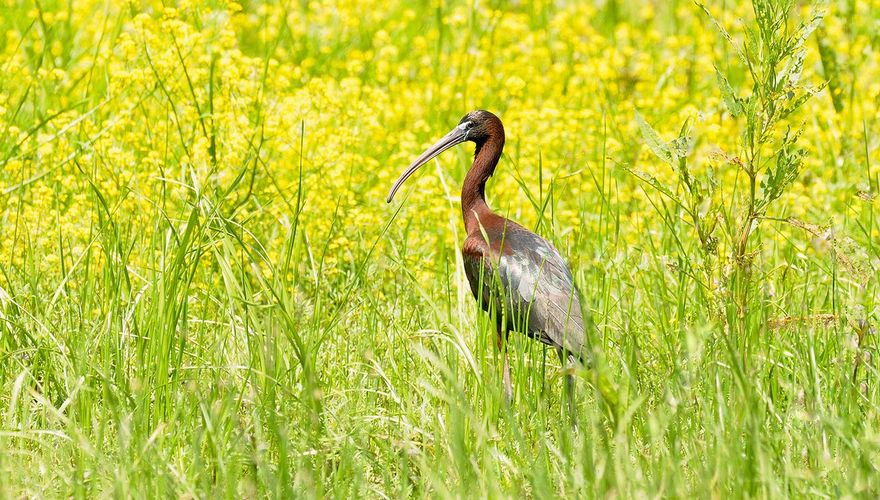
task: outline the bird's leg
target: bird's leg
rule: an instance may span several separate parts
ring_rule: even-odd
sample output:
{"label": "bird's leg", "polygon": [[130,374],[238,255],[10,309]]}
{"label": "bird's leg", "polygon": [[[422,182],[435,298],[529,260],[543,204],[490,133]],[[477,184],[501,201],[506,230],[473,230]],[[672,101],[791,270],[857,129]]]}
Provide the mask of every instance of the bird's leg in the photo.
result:
{"label": "bird's leg", "polygon": [[542,354],[541,377],[541,392],[542,396],[546,395],[546,367],[547,345],[542,346]]}
{"label": "bird's leg", "polygon": [[575,362],[573,356],[566,354],[563,349],[559,349],[558,351],[563,370],[567,372],[565,376],[565,389],[569,412],[573,428],[577,429],[576,411],[575,404],[575,381],[574,376],[571,372],[575,367]]}
{"label": "bird's leg", "polygon": [[510,373],[509,360],[509,356],[507,348],[505,346],[504,353],[504,371],[503,376],[504,382],[505,398],[507,403],[510,404],[513,399],[513,391]]}
{"label": "bird's leg", "polygon": [[498,330],[498,346],[502,353],[503,357],[503,379],[505,396],[505,400],[508,405],[513,401],[513,389],[510,374],[509,357],[509,353],[506,340],[506,335],[502,332],[500,327]]}

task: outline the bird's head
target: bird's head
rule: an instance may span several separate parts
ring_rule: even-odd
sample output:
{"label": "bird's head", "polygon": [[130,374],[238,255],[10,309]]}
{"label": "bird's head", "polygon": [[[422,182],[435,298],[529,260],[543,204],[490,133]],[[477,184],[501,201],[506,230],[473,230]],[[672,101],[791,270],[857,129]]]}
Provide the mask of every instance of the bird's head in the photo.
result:
{"label": "bird's head", "polygon": [[483,110],[476,110],[465,115],[453,129],[421,154],[401,175],[392,187],[386,200],[389,204],[396,193],[405,181],[419,168],[446,150],[456,145],[469,141],[476,143],[478,148],[494,134],[500,134],[502,138],[504,134],[502,123],[499,118],[491,112]]}

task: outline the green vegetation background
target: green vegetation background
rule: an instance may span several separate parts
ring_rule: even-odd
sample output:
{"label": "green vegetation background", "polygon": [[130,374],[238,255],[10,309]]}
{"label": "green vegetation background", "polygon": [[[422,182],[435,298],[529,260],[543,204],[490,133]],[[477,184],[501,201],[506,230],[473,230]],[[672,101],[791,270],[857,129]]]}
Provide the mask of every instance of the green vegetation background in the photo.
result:
{"label": "green vegetation background", "polygon": [[[790,2],[717,2],[701,7],[690,2],[341,2],[323,1],[278,3],[0,0],[0,31],[0,497],[429,496],[876,496],[880,490],[876,337],[880,229],[876,213],[880,165],[880,3],[842,0],[815,8]],[[566,422],[557,357],[522,337],[513,341],[514,402],[505,407],[493,330],[470,296],[458,251],[463,231],[456,197],[471,151],[462,146],[421,171],[389,207],[383,199],[396,174],[425,146],[474,108],[490,109],[504,120],[508,146],[489,189],[492,207],[549,238],[567,258],[596,327],[596,370],[579,374],[578,432]]]}

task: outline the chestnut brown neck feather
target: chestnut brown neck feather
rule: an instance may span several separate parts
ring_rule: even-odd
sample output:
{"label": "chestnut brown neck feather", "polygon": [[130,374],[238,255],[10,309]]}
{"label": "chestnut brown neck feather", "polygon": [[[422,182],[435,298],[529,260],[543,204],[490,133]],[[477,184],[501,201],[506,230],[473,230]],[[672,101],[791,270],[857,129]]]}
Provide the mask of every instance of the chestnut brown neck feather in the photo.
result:
{"label": "chestnut brown neck feather", "polygon": [[474,154],[474,162],[464,179],[461,189],[461,213],[464,218],[464,227],[469,235],[480,230],[480,218],[492,213],[486,202],[486,182],[493,174],[501,156],[501,151],[504,147],[504,129],[499,130],[492,127],[488,139],[481,143],[477,143],[477,148]]}
{"label": "chestnut brown neck feather", "polygon": [[505,140],[503,128],[499,125],[489,127],[489,135],[487,139],[476,146],[474,161],[463,182],[461,198],[463,217],[467,234],[472,234],[479,231],[480,223],[479,218],[492,214],[485,200],[485,183],[494,172],[501,155]]}

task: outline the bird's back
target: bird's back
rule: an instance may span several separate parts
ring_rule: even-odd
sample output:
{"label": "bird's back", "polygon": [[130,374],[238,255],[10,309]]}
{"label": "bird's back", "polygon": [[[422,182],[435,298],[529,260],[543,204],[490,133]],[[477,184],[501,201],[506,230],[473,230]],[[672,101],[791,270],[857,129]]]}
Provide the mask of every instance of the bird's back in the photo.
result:
{"label": "bird's back", "polygon": [[570,271],[558,251],[545,239],[513,222],[496,216],[497,220],[488,220],[480,232],[469,235],[463,247],[465,268],[473,293],[484,309],[494,308],[499,317],[506,320],[505,330],[525,333],[549,345],[560,347],[576,356],[581,356],[585,346],[584,322],[577,288]]}

